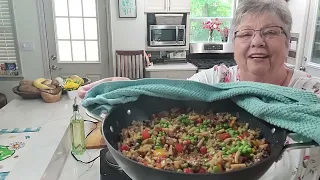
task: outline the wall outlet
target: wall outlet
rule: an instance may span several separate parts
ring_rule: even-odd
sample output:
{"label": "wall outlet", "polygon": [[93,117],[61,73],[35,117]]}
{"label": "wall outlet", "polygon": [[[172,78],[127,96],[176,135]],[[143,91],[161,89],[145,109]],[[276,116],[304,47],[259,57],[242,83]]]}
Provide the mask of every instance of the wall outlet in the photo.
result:
{"label": "wall outlet", "polygon": [[20,42],[20,50],[23,51],[35,51],[34,44],[34,42],[30,41],[23,41],[25,42]]}

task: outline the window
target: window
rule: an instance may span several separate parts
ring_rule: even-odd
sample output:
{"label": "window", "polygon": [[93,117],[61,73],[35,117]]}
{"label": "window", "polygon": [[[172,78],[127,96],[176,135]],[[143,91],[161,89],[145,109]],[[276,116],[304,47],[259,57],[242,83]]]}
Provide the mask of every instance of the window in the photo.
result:
{"label": "window", "polygon": [[96,0],[54,0],[54,5],[55,14],[54,18],[56,27],[57,47],[59,58],[58,58],[60,62],[99,62],[98,32],[97,17]]}
{"label": "window", "polygon": [[0,76],[7,75],[19,75],[18,70],[18,62],[19,58],[18,51],[16,45],[16,34],[14,25],[13,10],[12,12],[13,7],[11,3],[12,0],[0,0]]}
{"label": "window", "polygon": [[[208,41],[209,34],[209,30],[203,28],[203,22],[210,20],[214,21],[217,17],[219,22],[223,22],[222,23],[219,28],[221,29],[225,27],[230,28],[231,21],[233,17],[235,4],[236,0],[191,0],[190,23],[190,41],[195,42]],[[215,31],[214,30],[213,35],[214,41],[221,41],[221,36],[219,32]]]}

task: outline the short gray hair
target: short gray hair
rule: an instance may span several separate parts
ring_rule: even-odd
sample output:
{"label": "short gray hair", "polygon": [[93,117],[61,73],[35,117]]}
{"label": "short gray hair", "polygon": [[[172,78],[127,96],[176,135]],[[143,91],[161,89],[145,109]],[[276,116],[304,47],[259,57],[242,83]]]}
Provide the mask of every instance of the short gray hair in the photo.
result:
{"label": "short gray hair", "polygon": [[266,12],[269,13],[273,13],[278,16],[281,21],[282,21],[284,25],[283,29],[288,38],[290,38],[290,34],[292,26],[292,17],[288,4],[285,0],[241,0],[236,10],[235,16],[232,21],[231,26],[231,36],[234,37],[234,33],[236,29],[239,25],[244,17],[249,14],[264,13]]}

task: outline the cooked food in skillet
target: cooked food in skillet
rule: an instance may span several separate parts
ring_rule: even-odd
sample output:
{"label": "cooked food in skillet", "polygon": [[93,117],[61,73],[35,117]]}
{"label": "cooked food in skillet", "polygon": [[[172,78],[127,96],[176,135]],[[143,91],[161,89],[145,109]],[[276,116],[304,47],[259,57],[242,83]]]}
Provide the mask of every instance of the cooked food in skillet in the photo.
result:
{"label": "cooked food in skillet", "polygon": [[123,155],[133,160],[150,167],[172,171],[188,173],[217,173],[235,170],[250,166],[266,158],[270,155],[268,142],[261,137],[259,130],[249,128],[249,124],[244,124],[237,122],[237,118],[228,113],[214,113],[210,112],[204,113],[198,113],[190,110],[172,109],[170,111],[162,112],[154,115],[152,120],[147,122],[138,122],[134,121],[131,126],[122,130],[120,149]]}

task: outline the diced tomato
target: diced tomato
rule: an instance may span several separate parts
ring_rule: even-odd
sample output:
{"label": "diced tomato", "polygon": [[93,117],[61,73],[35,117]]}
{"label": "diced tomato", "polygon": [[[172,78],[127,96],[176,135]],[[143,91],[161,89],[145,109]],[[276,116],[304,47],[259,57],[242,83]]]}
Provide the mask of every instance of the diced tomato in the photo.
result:
{"label": "diced tomato", "polygon": [[184,145],[180,143],[179,143],[175,145],[176,151],[180,153],[183,152],[184,148]]}
{"label": "diced tomato", "polygon": [[193,173],[193,172],[192,168],[186,168],[185,170],[184,168],[184,173]]}
{"label": "diced tomato", "polygon": [[224,140],[231,137],[230,134],[226,133],[221,133],[223,134],[219,134],[218,136],[220,140]]}
{"label": "diced tomato", "polygon": [[142,133],[142,137],[144,140],[150,138],[151,136],[148,130],[143,130]]}
{"label": "diced tomato", "polygon": [[244,134],[243,135],[247,137],[249,137],[249,133],[246,131],[242,133]]}
{"label": "diced tomato", "polygon": [[128,145],[125,144],[121,146],[120,150],[123,151],[123,150],[128,151],[129,149]]}
{"label": "diced tomato", "polygon": [[202,154],[206,154],[207,152],[207,148],[204,146],[203,145],[200,149],[200,153]]}
{"label": "diced tomato", "polygon": [[205,169],[201,168],[200,169],[198,173],[206,173],[207,171]]}
{"label": "diced tomato", "polygon": [[196,121],[196,123],[202,123],[204,121],[200,118],[197,118]]}

